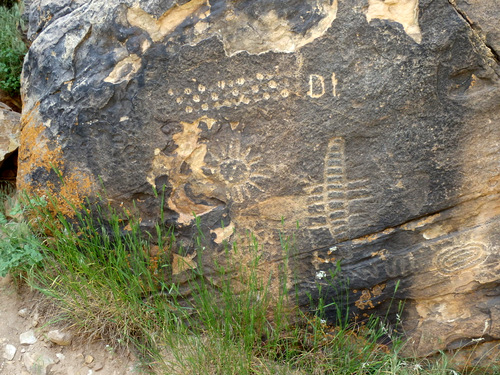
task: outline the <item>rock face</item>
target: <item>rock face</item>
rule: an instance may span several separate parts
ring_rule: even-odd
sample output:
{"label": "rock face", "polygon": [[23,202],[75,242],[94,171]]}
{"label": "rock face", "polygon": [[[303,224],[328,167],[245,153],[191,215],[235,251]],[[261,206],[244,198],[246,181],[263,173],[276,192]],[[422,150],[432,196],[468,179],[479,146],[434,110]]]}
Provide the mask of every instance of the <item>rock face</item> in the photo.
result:
{"label": "rock face", "polygon": [[9,158],[11,156],[16,152],[19,146],[20,126],[20,114],[13,111],[8,106],[1,102],[0,103],[0,181],[11,180],[15,180],[16,172],[15,170],[16,166],[11,164]]}
{"label": "rock face", "polygon": [[[76,203],[99,192],[101,178],[108,195],[117,204],[136,201],[146,229],[158,219],[159,203],[152,190],[166,188],[166,218],[187,246],[194,233],[193,213],[198,216],[217,256],[217,246],[243,230],[252,230],[262,245],[271,271],[282,256],[277,231],[296,236],[292,262],[298,278],[290,278],[307,304],[306,292],[318,297],[317,284],[322,284],[328,298],[343,298],[333,282],[343,282],[349,288],[349,312],[360,317],[373,313],[384,313],[402,299],[406,301],[402,322],[411,339],[408,352],[424,356],[439,350],[500,341],[500,185],[498,156],[500,151],[499,11],[496,1],[413,0],[293,1],[274,0],[34,1],[30,7],[30,37],[33,41],[24,66],[24,106],[18,187],[34,190],[47,189]],[[341,274],[332,282],[329,274],[340,260]],[[62,186],[52,166],[58,168],[67,182]]]}

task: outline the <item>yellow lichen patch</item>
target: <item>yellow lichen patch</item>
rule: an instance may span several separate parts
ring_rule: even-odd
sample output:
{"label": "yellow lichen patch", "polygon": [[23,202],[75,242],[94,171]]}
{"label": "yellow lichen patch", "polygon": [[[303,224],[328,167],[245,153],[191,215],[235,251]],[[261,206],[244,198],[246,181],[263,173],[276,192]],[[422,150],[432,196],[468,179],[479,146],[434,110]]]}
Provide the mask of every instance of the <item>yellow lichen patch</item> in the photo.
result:
{"label": "yellow lichen patch", "polygon": [[359,244],[359,243],[363,244],[368,242],[372,242],[380,238],[388,235],[394,232],[396,230],[393,228],[388,228],[384,230],[383,231],[357,238],[352,241],[355,244]]}
{"label": "yellow lichen patch", "polygon": [[380,257],[381,260],[387,260],[387,255],[388,251],[385,249],[375,252],[372,252],[371,255],[372,257],[376,257],[376,256]]}
{"label": "yellow lichen patch", "polygon": [[197,264],[195,260],[194,259],[196,258],[197,254],[195,251],[193,254],[186,256],[182,256],[174,253],[173,255],[172,268],[172,274],[175,275],[185,271],[192,270],[197,268]]}
{"label": "yellow lichen patch", "polygon": [[149,265],[148,267],[152,274],[156,277],[160,275],[169,277],[172,276],[165,273],[171,271],[168,266],[172,264],[172,255],[171,248],[169,244],[161,248],[156,245],[150,245],[145,247],[144,251],[149,257]]}
{"label": "yellow lichen patch", "polygon": [[193,15],[203,7],[208,5],[207,0],[192,0],[182,5],[176,5],[163,14],[160,18],[156,19],[148,13],[138,7],[129,8],[127,14],[127,21],[133,26],[138,27],[148,32],[151,38],[155,42],[159,42],[167,35],[173,31],[183,22],[189,17]]}
{"label": "yellow lichen patch", "polygon": [[[74,167],[65,168],[62,150],[57,143],[48,139],[44,133],[45,127],[38,112],[39,104],[36,104],[31,110],[22,116],[21,146],[19,150],[18,189],[39,195],[50,195],[60,211],[70,217],[75,214],[74,207],[80,207],[86,197],[91,193],[93,185],[92,177]],[[44,185],[37,181],[32,181],[28,176],[39,168],[44,169],[48,175],[53,169],[61,173],[61,182],[54,183],[49,181]],[[73,171],[65,174],[65,170]]]}
{"label": "yellow lichen patch", "polygon": [[431,215],[419,220],[413,221],[410,222],[401,226],[401,229],[405,230],[409,230],[413,231],[417,229],[425,226],[432,223],[438,219],[438,218],[442,215],[438,213],[438,214]]}
{"label": "yellow lichen patch", "polygon": [[366,16],[368,22],[373,19],[386,19],[390,21],[394,21],[399,23],[403,26],[406,33],[419,44],[422,38],[421,31],[418,22],[418,0],[369,0],[369,4]]}
{"label": "yellow lichen patch", "polygon": [[326,257],[320,257],[319,253],[318,251],[314,251],[313,254],[313,258],[311,262],[317,271],[321,267],[319,266],[326,263],[327,264],[335,264],[336,262],[336,258],[334,257],[324,258]]}
{"label": "yellow lichen patch", "polygon": [[109,83],[118,84],[125,81],[130,81],[139,70],[141,68],[142,62],[141,58],[137,54],[133,54],[128,56],[119,62],[118,63],[109,75],[104,81]]}
{"label": "yellow lichen patch", "polygon": [[360,309],[363,310],[367,308],[373,308],[374,306],[372,301],[371,300],[372,297],[370,291],[365,289],[361,293],[361,297],[355,302],[355,306]]}
{"label": "yellow lichen patch", "polygon": [[79,208],[84,202],[85,198],[89,196],[92,191],[93,184],[93,180],[88,174],[73,172],[62,176],[64,182],[58,186],[55,186],[48,182],[45,190],[56,200],[58,210],[65,215],[70,217],[75,214],[75,208]]}
{"label": "yellow lichen patch", "polygon": [[374,304],[372,300],[373,299],[379,297],[382,293],[386,286],[386,284],[379,284],[374,286],[371,290],[365,289],[361,291],[361,295],[359,299],[355,302],[355,306],[361,310],[363,310],[369,308],[374,308]]}

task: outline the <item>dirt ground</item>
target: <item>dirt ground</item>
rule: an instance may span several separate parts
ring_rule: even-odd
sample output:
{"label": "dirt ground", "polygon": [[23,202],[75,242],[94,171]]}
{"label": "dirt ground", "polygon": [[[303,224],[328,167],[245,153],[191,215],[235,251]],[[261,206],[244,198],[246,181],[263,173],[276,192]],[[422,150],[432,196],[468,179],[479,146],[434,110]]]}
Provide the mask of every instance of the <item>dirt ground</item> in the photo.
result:
{"label": "dirt ground", "polygon": [[[78,337],[75,333],[47,321],[40,313],[40,297],[26,287],[17,287],[9,276],[0,279],[0,375],[122,375],[141,374],[146,373],[140,369],[138,362],[129,351],[119,351],[102,341],[91,342],[87,339]],[[60,345],[52,341],[64,344],[70,345]]]}

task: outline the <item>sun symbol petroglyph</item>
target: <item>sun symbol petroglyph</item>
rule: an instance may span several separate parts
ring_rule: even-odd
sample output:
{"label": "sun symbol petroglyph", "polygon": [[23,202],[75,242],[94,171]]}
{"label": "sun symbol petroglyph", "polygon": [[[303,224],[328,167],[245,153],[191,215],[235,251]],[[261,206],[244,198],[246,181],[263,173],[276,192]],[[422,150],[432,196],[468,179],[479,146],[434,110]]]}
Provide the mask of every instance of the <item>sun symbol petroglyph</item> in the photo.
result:
{"label": "sun symbol petroglyph", "polygon": [[272,167],[265,165],[262,156],[252,156],[252,146],[244,147],[239,139],[235,139],[228,145],[222,148],[217,151],[218,155],[213,157],[218,165],[210,169],[209,173],[219,176],[220,180],[225,184],[226,190],[226,197],[236,203],[240,204],[249,201],[253,201],[259,196],[265,195],[266,191],[265,187],[272,178],[273,174]]}

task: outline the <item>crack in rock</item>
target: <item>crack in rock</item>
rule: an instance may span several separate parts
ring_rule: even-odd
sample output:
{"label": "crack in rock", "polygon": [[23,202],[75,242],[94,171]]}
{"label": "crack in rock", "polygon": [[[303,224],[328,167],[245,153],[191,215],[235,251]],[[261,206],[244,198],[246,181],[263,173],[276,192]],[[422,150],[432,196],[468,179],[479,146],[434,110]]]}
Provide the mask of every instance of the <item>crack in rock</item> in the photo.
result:
{"label": "crack in rock", "polygon": [[461,18],[468,24],[471,29],[478,37],[478,38],[482,43],[486,49],[490,52],[491,56],[497,64],[500,64],[500,54],[490,45],[486,41],[486,37],[483,32],[481,28],[474,22],[471,19],[464,10],[457,5],[456,0],[448,0],[449,3],[454,9]]}

